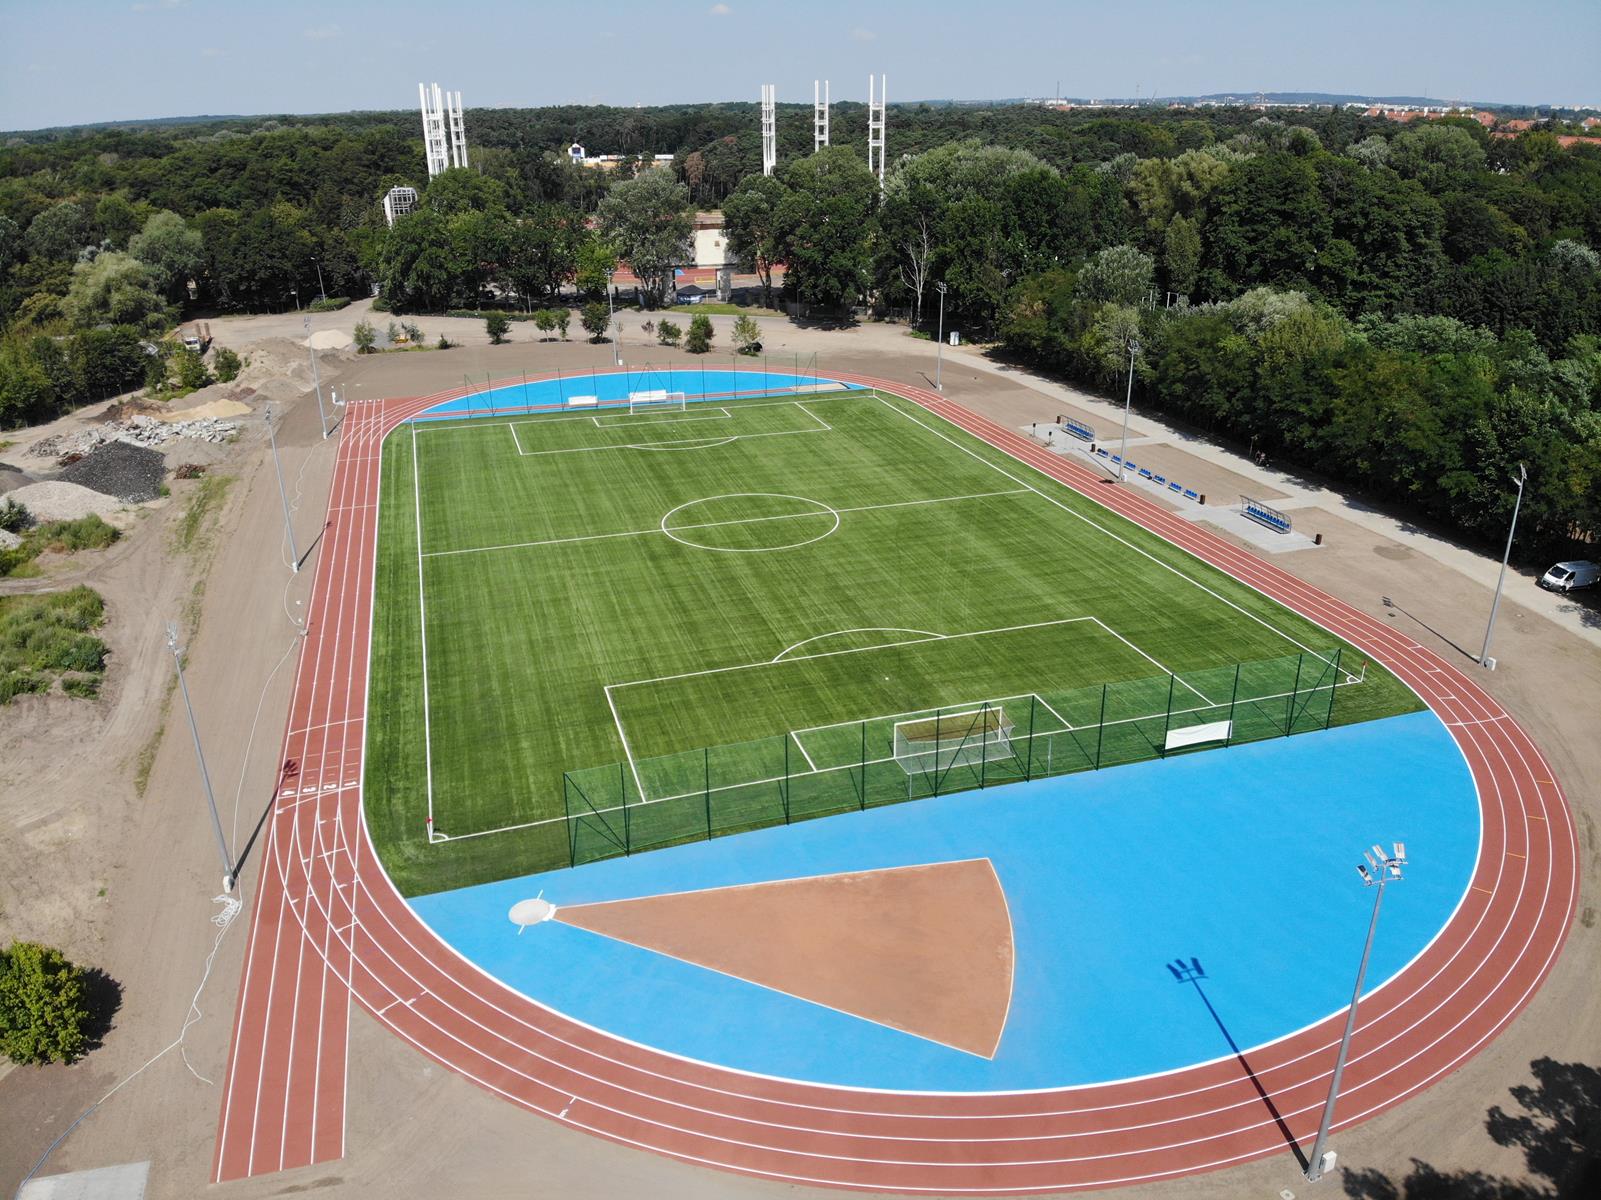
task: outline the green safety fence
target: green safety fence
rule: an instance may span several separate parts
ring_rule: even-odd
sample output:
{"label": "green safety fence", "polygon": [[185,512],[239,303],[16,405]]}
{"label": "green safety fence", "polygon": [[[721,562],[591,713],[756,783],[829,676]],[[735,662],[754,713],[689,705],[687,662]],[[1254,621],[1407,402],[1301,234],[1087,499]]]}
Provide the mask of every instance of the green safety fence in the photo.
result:
{"label": "green safety fence", "polygon": [[1361,680],[1341,668],[1341,651],[1329,656],[1309,654],[1161,675],[1058,692],[1034,693],[787,732],[763,739],[563,773],[563,787],[570,864],[574,865],[757,829],[956,792],[1057,776],[1328,728],[1333,718],[1336,688]]}

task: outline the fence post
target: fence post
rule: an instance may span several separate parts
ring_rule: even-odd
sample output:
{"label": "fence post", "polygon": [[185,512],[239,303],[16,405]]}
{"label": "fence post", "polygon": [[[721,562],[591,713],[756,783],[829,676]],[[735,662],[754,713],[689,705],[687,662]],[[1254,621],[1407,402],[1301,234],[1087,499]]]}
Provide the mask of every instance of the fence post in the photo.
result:
{"label": "fence post", "polygon": [[1237,662],[1229,709],[1229,731],[1225,739],[1225,748],[1231,745],[1237,699],[1238,685],[1242,666]]}
{"label": "fence post", "polygon": [[786,732],[783,739],[784,751],[784,775],[781,796],[784,812],[784,819],[787,826],[790,822],[789,776],[790,772],[789,762],[790,756],[789,751],[790,737]]}
{"label": "fence post", "polygon": [[987,772],[987,720],[990,709],[989,702],[985,701],[980,716],[983,723],[981,734],[981,741],[980,746],[981,752],[980,791],[986,786]]}
{"label": "fence post", "polygon": [[1035,713],[1038,700],[1037,694],[1031,694],[1031,698],[1028,739],[1028,749],[1025,764],[1025,781],[1031,781],[1032,775],[1032,754],[1035,723]]}
{"label": "fence post", "polygon": [[1288,702],[1287,709],[1285,731],[1285,736],[1289,736],[1293,728],[1295,705],[1298,698],[1299,684],[1304,663],[1304,653],[1298,654],[1297,669],[1294,685]]}
{"label": "fence post", "polygon": [[1340,665],[1343,647],[1337,646],[1334,661],[1333,677],[1331,683],[1331,691],[1329,704],[1327,709],[1324,727],[1325,732],[1331,726],[1335,699],[1339,683]]}
{"label": "fence post", "polygon": [[934,797],[938,798],[941,779],[940,765],[938,757],[940,750],[942,727],[942,710],[936,709],[936,722],[933,770],[933,784],[932,793]]}
{"label": "fence post", "polygon": [[1170,671],[1170,685],[1168,694],[1164,727],[1163,744],[1159,751],[1160,756],[1165,758],[1167,738],[1170,728],[1172,702],[1176,680],[1176,675]]}
{"label": "fence post", "polygon": [[861,734],[861,783],[859,799],[860,803],[860,811],[865,811],[866,788],[867,784],[867,745],[866,720],[860,724]]}
{"label": "fence post", "polygon": [[1095,759],[1095,769],[1099,769],[1101,764],[1102,750],[1102,743],[1104,735],[1107,684],[1103,682],[1099,718],[1097,728],[1097,743]]}
{"label": "fence post", "polygon": [[563,771],[563,795],[569,845],[569,863],[570,867],[576,866],[576,835],[568,793],[570,782],[569,774]]}
{"label": "fence post", "polygon": [[704,792],[704,801],[708,840],[712,839],[712,817],[710,801],[709,778],[709,747],[703,747]]}

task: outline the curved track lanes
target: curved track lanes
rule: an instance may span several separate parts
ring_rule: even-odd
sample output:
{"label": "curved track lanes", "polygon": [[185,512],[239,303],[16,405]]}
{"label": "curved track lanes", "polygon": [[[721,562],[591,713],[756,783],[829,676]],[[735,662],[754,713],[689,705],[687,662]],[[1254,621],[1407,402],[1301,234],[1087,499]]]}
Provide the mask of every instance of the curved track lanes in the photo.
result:
{"label": "curved track lanes", "polygon": [[[458,389],[424,398],[352,403],[343,432],[283,754],[282,775],[257,893],[218,1134],[214,1177],[221,1181],[342,1156],[349,997],[420,1051],[513,1103],[616,1142],[715,1167],[791,1182],[857,1189],[972,1195],[1061,1191],[1163,1179],[1287,1152],[1285,1133],[1236,1059],[1125,1082],[1016,1094],[913,1094],[860,1091],[757,1077],[666,1055],[576,1023],[503,986],[439,941],[403,902],[378,863],[364,828],[360,790],[382,439],[406,418],[463,393]],[[1175,514],[930,391],[858,376],[839,376],[901,395],[1013,456],[1021,480],[1038,470],[1199,557],[1357,646],[1408,683],[1448,726],[1469,764],[1480,798],[1484,839],[1470,890],[1449,924],[1403,973],[1364,1000],[1335,1128],[1362,1121],[1419,1093],[1485,1047],[1527,1003],[1556,960],[1578,898],[1577,846],[1570,812],[1549,766],[1526,732],[1468,676],[1395,630]],[[1249,1064],[1292,1134],[1305,1143],[1313,1136],[1344,1014],[1249,1052]]]}

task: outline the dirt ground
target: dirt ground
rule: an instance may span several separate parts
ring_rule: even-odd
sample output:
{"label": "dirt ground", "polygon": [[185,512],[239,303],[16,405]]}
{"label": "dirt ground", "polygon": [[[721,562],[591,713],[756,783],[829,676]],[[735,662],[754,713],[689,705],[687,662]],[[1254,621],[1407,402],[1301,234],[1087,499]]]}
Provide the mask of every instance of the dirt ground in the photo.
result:
{"label": "dirt ground", "polygon": [[[151,1159],[150,1197],[192,1197],[206,1191],[223,1073],[260,848],[252,848],[240,891],[246,910],[218,939],[220,870],[181,706],[172,703],[164,621],[178,618],[186,631],[188,675],[224,827],[243,845],[269,800],[293,668],[297,617],[312,573],[287,568],[278,491],[258,422],[217,468],[238,477],[201,550],[177,552],[172,535],[189,495],[179,484],[167,504],[146,510],[118,547],[56,564],[49,578],[5,587],[88,582],[106,595],[113,655],[104,696],[93,702],[27,697],[0,711],[0,939],[21,936],[55,943],[120,986],[121,1004],[102,1046],[76,1066],[0,1073],[0,1189],[8,1193],[58,1135],[117,1083],[134,1076],[59,1144],[43,1174]],[[1418,1159],[1438,1170],[1531,1179],[1519,1150],[1496,1145],[1485,1125],[1491,1105],[1518,1111],[1507,1089],[1529,1083],[1535,1059],[1601,1067],[1601,1007],[1594,984],[1601,955],[1594,886],[1601,768],[1601,645],[1554,615],[1523,578],[1512,580],[1496,632],[1500,669],[1479,678],[1535,735],[1563,782],[1579,823],[1585,883],[1581,912],[1554,972],[1526,1012],[1490,1047],[1422,1097],[1333,1139],[1344,1169],[1382,1172],[1399,1183]],[[327,1189],[397,1197],[508,1195],[536,1197],[775,1197],[803,1190],[711,1172],[617,1147],[519,1111],[427,1061],[358,1012],[352,1018],[346,1158],[319,1167],[227,1186],[240,1200]],[[1276,556],[1275,563],[1406,630],[1464,667],[1483,633],[1495,563],[1398,523],[1393,537],[1375,532],[1336,497],[1316,513],[1323,548]],[[477,375],[610,366],[611,347],[535,342],[520,326],[509,346],[323,359],[323,380],[358,396],[425,394]],[[818,371],[853,370],[920,384],[933,377],[934,348],[890,326],[828,332],[762,321],[770,354],[818,354]],[[943,379],[949,396],[1011,424],[1054,417],[1065,400],[1103,424],[1104,406],[963,352],[945,352]],[[316,401],[301,391],[278,437],[302,551],[314,557],[335,444],[318,437]],[[1229,1171],[1115,1193],[1127,1197],[1215,1198],[1309,1193],[1289,1154]],[[1214,447],[1177,439],[1160,448],[1165,473],[1181,479],[1252,475],[1250,465]],[[298,316],[212,322],[223,345],[302,334]],[[624,343],[630,366],[688,356]],[[1140,437],[1160,432],[1160,421],[1137,415]],[[190,1018],[183,1045],[144,1065],[178,1036]],[[212,970],[190,1011],[215,944]],[[725,346],[727,319],[713,318]]]}

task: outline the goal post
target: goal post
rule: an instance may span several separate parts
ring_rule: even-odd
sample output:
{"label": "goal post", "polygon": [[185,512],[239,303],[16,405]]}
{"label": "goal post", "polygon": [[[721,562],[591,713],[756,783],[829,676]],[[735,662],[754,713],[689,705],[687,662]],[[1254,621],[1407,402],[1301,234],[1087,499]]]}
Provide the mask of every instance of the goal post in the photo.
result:
{"label": "goal post", "polygon": [[977,708],[896,722],[893,728],[893,757],[907,774],[942,774],[953,768],[1000,760],[1012,756],[1013,724],[1003,706],[986,704]]}
{"label": "goal post", "polygon": [[653,410],[686,411],[686,393],[661,390],[633,392],[629,393],[629,413],[633,414]]}

